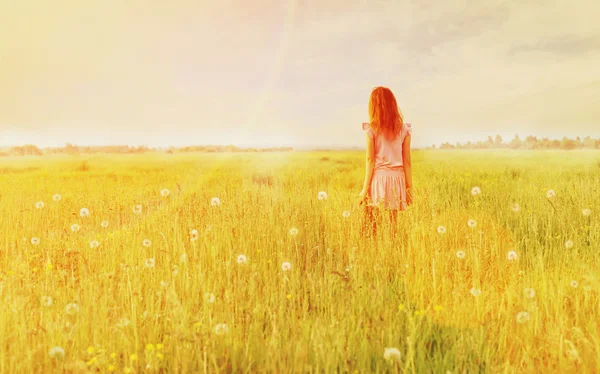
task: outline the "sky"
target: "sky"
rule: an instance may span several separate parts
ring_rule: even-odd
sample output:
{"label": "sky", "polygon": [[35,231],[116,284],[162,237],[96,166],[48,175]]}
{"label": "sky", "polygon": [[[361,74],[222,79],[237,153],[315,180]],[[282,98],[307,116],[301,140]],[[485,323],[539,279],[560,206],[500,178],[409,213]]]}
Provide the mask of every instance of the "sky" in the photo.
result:
{"label": "sky", "polygon": [[393,89],[406,122],[413,124],[413,146],[482,139],[498,133],[510,140],[515,133],[550,137],[600,135],[600,3],[596,0],[398,0],[170,0],[53,0],[0,0],[0,145],[33,144],[41,146],[125,144],[159,146],[230,144],[245,146],[364,146],[361,123],[368,120],[368,97],[373,87],[383,85]]}

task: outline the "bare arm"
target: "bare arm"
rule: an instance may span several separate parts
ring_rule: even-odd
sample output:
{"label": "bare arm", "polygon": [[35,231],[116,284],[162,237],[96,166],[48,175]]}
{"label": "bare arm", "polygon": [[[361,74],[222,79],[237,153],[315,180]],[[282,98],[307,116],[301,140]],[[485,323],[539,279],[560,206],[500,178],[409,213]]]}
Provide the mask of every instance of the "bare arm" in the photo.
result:
{"label": "bare arm", "polygon": [[412,167],[410,147],[411,138],[410,134],[405,137],[402,148],[403,160],[403,166],[405,174],[405,181],[408,194],[407,199],[412,200],[412,188],[413,184],[412,179]]}
{"label": "bare arm", "polygon": [[360,194],[361,199],[364,199],[365,197],[369,196],[370,192],[371,183],[373,175],[374,168],[375,162],[374,139],[367,134],[365,134],[366,144],[366,156],[365,177],[364,181],[363,188]]}

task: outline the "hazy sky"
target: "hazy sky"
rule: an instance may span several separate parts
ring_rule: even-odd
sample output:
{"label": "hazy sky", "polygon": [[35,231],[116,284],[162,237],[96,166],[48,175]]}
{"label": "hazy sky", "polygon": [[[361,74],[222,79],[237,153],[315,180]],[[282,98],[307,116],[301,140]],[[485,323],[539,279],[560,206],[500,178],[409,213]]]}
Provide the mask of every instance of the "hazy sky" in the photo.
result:
{"label": "hazy sky", "polygon": [[78,144],[124,144],[171,145],[204,144],[275,145],[364,145],[360,123],[366,120],[369,91],[376,85],[386,85],[394,91],[407,122],[413,123],[413,143],[418,146],[449,141],[481,139],[490,134],[535,134],[553,137],[585,135],[600,136],[600,2],[596,0],[482,0],[478,1],[430,0],[210,0],[0,0],[0,145],[18,144],[61,145],[68,141]]}

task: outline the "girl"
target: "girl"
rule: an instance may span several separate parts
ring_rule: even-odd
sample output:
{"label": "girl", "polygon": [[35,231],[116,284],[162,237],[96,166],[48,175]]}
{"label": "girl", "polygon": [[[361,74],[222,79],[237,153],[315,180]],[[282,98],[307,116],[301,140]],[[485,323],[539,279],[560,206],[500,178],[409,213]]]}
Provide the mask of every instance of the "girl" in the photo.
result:
{"label": "girl", "polygon": [[375,222],[372,218],[373,213],[379,213],[379,209],[389,210],[393,233],[395,234],[398,210],[406,210],[407,206],[412,204],[412,177],[410,147],[411,135],[411,124],[404,122],[395,98],[391,90],[384,87],[375,87],[371,93],[369,104],[369,112],[370,122],[362,124],[366,141],[366,168],[363,188],[359,195],[360,203],[366,205],[369,218],[373,223],[373,233],[376,229]]}

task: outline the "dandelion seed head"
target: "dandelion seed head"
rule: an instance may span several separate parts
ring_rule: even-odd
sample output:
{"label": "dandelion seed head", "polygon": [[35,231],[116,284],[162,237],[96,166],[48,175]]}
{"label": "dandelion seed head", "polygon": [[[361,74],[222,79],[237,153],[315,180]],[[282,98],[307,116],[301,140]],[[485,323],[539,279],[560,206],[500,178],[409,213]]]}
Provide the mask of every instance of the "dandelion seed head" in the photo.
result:
{"label": "dandelion seed head", "polygon": [[399,349],[394,347],[385,347],[383,355],[385,360],[391,362],[391,361],[398,362],[401,360],[401,353]]}
{"label": "dandelion seed head", "polygon": [[210,304],[214,303],[216,299],[214,294],[208,292],[204,294],[204,299],[206,303]]}
{"label": "dandelion seed head", "polygon": [[326,200],[328,196],[326,192],[325,191],[322,191],[318,192],[318,200],[322,201]]}
{"label": "dandelion seed head", "polygon": [[90,248],[94,249],[98,248],[100,244],[99,241],[95,240],[94,240],[89,243],[90,247]]}
{"label": "dandelion seed head", "polygon": [[38,245],[40,243],[40,239],[37,237],[32,237],[31,240],[31,244],[34,245]]}
{"label": "dandelion seed head", "polygon": [[346,210],[342,212],[342,216],[345,218],[349,218],[351,214],[352,213],[348,210]]}
{"label": "dandelion seed head", "polygon": [[81,208],[80,211],[80,216],[84,218],[89,217],[90,213],[88,208]]}
{"label": "dandelion seed head", "polygon": [[291,236],[295,236],[298,235],[299,231],[297,228],[294,227],[290,229],[289,232]]}
{"label": "dandelion seed head", "polygon": [[101,227],[103,228],[107,228],[109,226],[109,222],[107,220],[103,220],[101,223]]}
{"label": "dandelion seed head", "polygon": [[245,264],[247,260],[246,256],[242,254],[241,254],[239,255],[238,255],[237,259],[237,263],[240,264]]}
{"label": "dandelion seed head", "polygon": [[80,227],[81,228],[79,224],[72,224],[70,228],[72,232],[76,232],[80,231]]}
{"label": "dandelion seed head", "polygon": [[54,194],[53,196],[53,200],[56,202],[58,202],[62,200],[62,196],[61,195],[57,193],[58,194]]}
{"label": "dandelion seed head", "polygon": [[534,289],[532,288],[525,288],[524,291],[525,296],[528,298],[534,298],[536,294]]}
{"label": "dandelion seed head", "polygon": [[516,251],[509,251],[507,254],[507,259],[510,261],[516,261],[518,257]]}
{"label": "dandelion seed head", "polygon": [[481,194],[481,190],[480,187],[476,186],[474,186],[471,191],[471,194],[474,196]]}
{"label": "dandelion seed head", "polygon": [[460,250],[456,253],[457,258],[462,259],[464,259],[466,257],[466,253],[464,251]]}
{"label": "dandelion seed head", "polygon": [[530,319],[530,314],[526,311],[522,311],[518,313],[517,312],[516,319],[517,323],[522,324],[527,323]]}
{"label": "dandelion seed head", "polygon": [[477,222],[473,219],[469,219],[471,220],[468,220],[467,225],[471,228],[475,228],[477,226]]}
{"label": "dandelion seed head", "polygon": [[229,331],[227,324],[221,323],[222,324],[217,324],[214,329],[216,335],[222,336],[223,335],[227,334]]}
{"label": "dandelion seed head", "polygon": [[50,307],[53,303],[53,301],[52,297],[48,296],[42,296],[41,299],[41,305],[46,307]]}
{"label": "dandelion seed head", "polygon": [[78,313],[80,308],[79,307],[77,303],[69,303],[71,304],[67,304],[65,308],[65,313],[72,316]]}
{"label": "dandelion seed head", "polygon": [[190,241],[197,241],[199,238],[199,232],[195,229],[194,229],[190,231]]}
{"label": "dandelion seed head", "polygon": [[214,197],[212,198],[210,203],[212,207],[217,207],[221,205],[221,202],[219,198],[218,197]]}
{"label": "dandelion seed head", "polygon": [[144,263],[145,267],[150,268],[154,268],[155,266],[155,259],[153,258],[147,258]]}
{"label": "dandelion seed head", "polygon": [[518,212],[520,209],[520,205],[517,203],[513,203],[511,206],[512,211],[514,212]]}
{"label": "dandelion seed head", "polygon": [[144,239],[142,243],[143,246],[146,247],[150,247],[152,245],[152,241],[149,239]]}
{"label": "dandelion seed head", "polygon": [[565,243],[565,245],[566,249],[570,249],[573,248],[574,244],[573,241],[569,240],[568,239]]}
{"label": "dandelion seed head", "polygon": [[587,208],[585,209],[583,209],[582,212],[583,216],[590,216],[592,212],[591,213],[591,209]]}
{"label": "dandelion seed head", "polygon": [[61,347],[60,346],[56,346],[52,348],[51,348],[48,353],[50,358],[55,359],[60,359],[64,358],[65,354],[65,350]]}
{"label": "dandelion seed head", "polygon": [[45,203],[43,201],[39,201],[35,204],[35,208],[39,210],[39,209],[43,209],[45,207]]}
{"label": "dandelion seed head", "polygon": [[573,279],[570,283],[570,286],[573,288],[577,288],[579,284],[578,281],[574,280]]}
{"label": "dandelion seed head", "polygon": [[292,265],[288,262],[283,262],[281,267],[283,271],[290,271],[292,267]]}
{"label": "dandelion seed head", "polygon": [[470,294],[475,297],[477,297],[481,295],[481,290],[476,288],[471,288],[470,290]]}
{"label": "dandelion seed head", "polygon": [[438,226],[437,231],[440,234],[445,234],[447,230],[445,226]]}
{"label": "dandelion seed head", "polygon": [[160,193],[162,197],[167,197],[172,193],[167,189],[165,188],[161,190]]}
{"label": "dandelion seed head", "polygon": [[549,199],[551,199],[555,197],[556,195],[555,191],[552,189],[551,189],[547,191],[546,197]]}
{"label": "dandelion seed head", "polygon": [[140,204],[133,206],[132,210],[134,214],[139,215],[141,214],[143,210],[142,205],[138,205]]}

